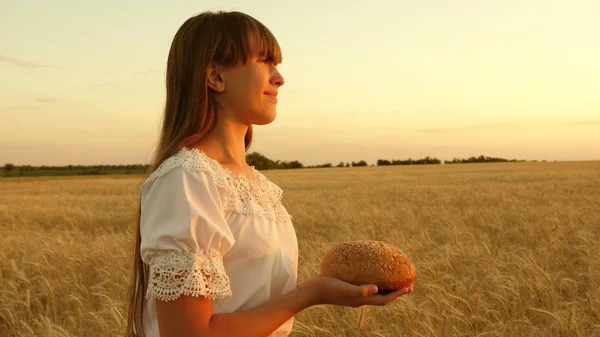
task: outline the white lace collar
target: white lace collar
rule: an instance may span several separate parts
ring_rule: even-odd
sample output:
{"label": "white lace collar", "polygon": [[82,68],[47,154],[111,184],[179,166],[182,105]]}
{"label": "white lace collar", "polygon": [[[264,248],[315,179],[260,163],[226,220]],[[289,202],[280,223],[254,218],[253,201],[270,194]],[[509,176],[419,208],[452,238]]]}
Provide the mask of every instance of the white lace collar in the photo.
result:
{"label": "white lace collar", "polygon": [[198,149],[184,147],[179,152],[165,160],[143,183],[139,189],[139,194],[146,185],[163,175],[173,168],[181,166],[193,172],[206,172],[212,177],[215,184],[225,190],[224,201],[225,211],[231,211],[243,214],[253,214],[262,215],[272,220],[279,222],[291,220],[291,216],[287,212],[281,203],[283,192],[281,188],[271,182],[253,166],[251,167],[257,179],[250,179],[246,174],[234,172],[224,167],[217,161]]}

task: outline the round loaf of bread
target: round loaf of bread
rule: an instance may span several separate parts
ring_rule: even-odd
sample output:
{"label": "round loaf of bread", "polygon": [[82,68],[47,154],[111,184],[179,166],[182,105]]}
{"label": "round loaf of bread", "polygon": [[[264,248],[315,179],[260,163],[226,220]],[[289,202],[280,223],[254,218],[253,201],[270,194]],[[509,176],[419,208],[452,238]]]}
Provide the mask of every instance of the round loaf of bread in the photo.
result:
{"label": "round loaf of bread", "polygon": [[410,259],[397,248],[390,244],[380,241],[371,241],[367,240],[346,242],[333,247],[324,257],[321,264],[321,275],[336,278],[355,285],[375,284],[379,289],[379,293],[386,293],[409,286],[414,280],[416,276],[416,270]]}

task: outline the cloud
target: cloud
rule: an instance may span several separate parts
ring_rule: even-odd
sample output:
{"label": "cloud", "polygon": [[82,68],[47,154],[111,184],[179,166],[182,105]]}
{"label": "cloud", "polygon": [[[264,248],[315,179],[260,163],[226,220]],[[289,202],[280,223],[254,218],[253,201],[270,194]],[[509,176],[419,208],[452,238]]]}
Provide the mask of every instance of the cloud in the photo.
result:
{"label": "cloud", "polygon": [[60,69],[64,69],[64,67],[63,66],[44,64],[34,62],[17,58],[15,58],[0,54],[0,62],[3,62],[11,64],[18,67],[25,68],[39,68]]}
{"label": "cloud", "polygon": [[521,123],[503,123],[487,124],[464,126],[460,127],[440,128],[431,128],[419,129],[416,131],[424,132],[437,133],[456,132],[472,130],[494,129],[511,128],[526,127],[545,126],[549,127],[566,126],[577,126],[600,125],[600,120],[590,120],[588,121],[584,121],[565,123],[546,123],[542,122],[536,123],[527,122]]}
{"label": "cloud", "polygon": [[60,100],[53,98],[37,98],[36,101],[39,102],[46,103],[53,102],[57,102]]}
{"label": "cloud", "polygon": [[591,120],[589,121],[583,121],[567,123],[564,125],[572,126],[576,126],[595,125],[600,125],[600,120]]}
{"label": "cloud", "polygon": [[149,69],[147,70],[134,72],[134,75],[147,75],[156,73],[160,73],[162,71],[158,69]]}
{"label": "cloud", "polygon": [[368,116],[375,115],[375,113],[367,112],[363,113],[350,113],[346,115],[348,116]]}
{"label": "cloud", "polygon": [[432,128],[420,129],[417,131],[436,133],[453,132],[469,130],[491,129],[504,128],[513,127],[524,126],[524,124],[512,123],[496,123],[494,124],[489,124],[473,125],[460,127],[450,128]]}
{"label": "cloud", "polygon": [[99,83],[97,83],[89,85],[90,90],[95,90],[115,85],[115,82],[111,80],[107,81],[106,81]]}

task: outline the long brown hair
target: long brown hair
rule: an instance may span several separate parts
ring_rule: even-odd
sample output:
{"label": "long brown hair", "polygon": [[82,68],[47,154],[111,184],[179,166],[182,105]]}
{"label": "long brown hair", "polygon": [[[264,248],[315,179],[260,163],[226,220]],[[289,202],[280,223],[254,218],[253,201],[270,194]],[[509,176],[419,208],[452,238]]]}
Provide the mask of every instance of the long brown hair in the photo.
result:
{"label": "long brown hair", "polygon": [[[257,47],[276,64],[281,62],[282,57],[278,42],[268,29],[256,19],[244,13],[218,11],[220,12],[203,12],[186,20],[178,30],[174,36],[168,56],[166,74],[166,98],[161,131],[149,174],[161,165],[163,161],[175,154],[182,148],[194,145],[214,128],[218,117],[218,112],[213,93],[207,86],[207,69],[212,61],[222,65],[233,65],[246,63],[253,47]],[[144,299],[148,282],[148,269],[141,259],[140,250],[141,239],[140,224],[141,206],[138,205],[136,242],[134,252],[134,268],[129,291],[129,304],[126,336],[144,336],[143,324]],[[244,139],[247,151],[252,141],[252,126],[250,125]]]}

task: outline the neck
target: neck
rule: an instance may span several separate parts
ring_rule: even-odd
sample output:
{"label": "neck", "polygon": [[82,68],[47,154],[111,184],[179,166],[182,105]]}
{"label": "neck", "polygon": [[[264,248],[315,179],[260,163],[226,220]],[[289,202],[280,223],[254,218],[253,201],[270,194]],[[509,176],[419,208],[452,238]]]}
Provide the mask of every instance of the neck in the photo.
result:
{"label": "neck", "polygon": [[205,152],[223,164],[246,165],[246,161],[245,136],[248,129],[247,125],[236,123],[227,119],[223,119],[215,125],[214,129],[203,138],[196,146],[200,148]]}

